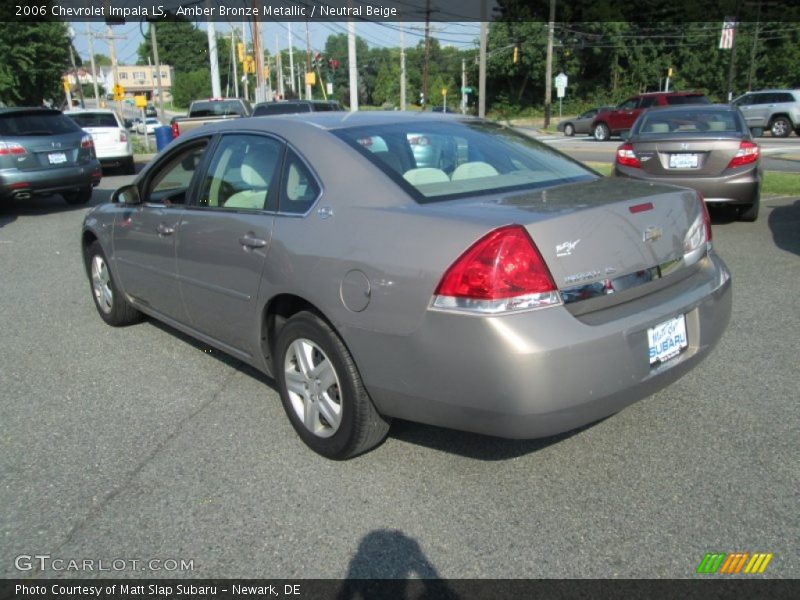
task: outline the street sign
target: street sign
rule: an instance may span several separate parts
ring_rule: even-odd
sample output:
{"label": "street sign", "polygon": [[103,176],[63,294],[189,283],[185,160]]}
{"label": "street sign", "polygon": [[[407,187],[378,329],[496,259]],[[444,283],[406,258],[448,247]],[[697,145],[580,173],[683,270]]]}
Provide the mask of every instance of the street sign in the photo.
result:
{"label": "street sign", "polygon": [[312,72],[309,72],[305,74],[305,84],[307,85],[314,86],[316,83],[316,74]]}
{"label": "street sign", "polygon": [[567,75],[562,72],[558,74],[555,78],[555,85],[557,88],[560,87],[566,88],[568,84],[568,79]]}
{"label": "street sign", "polygon": [[145,108],[147,105],[147,97],[144,95],[137,95],[135,96],[134,97],[134,102],[136,107],[141,108]]}
{"label": "street sign", "polygon": [[445,96],[447,94],[447,90],[446,88],[442,88],[441,91],[442,96]]}
{"label": "street sign", "polygon": [[557,87],[557,97],[560,98],[564,98],[565,96],[565,88],[563,87]]}
{"label": "street sign", "polygon": [[473,88],[471,87],[462,87],[461,90],[461,92],[465,94],[469,94],[473,93]]}

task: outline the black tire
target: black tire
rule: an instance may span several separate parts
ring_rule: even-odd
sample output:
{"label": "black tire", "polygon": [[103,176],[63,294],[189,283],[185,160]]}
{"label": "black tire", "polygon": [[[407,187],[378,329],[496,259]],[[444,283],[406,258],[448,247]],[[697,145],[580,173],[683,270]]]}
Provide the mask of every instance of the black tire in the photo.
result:
{"label": "black tire", "polygon": [[87,204],[90,200],[93,192],[92,186],[87,186],[75,192],[64,193],[63,196],[66,202],[71,205],[82,205]]}
{"label": "black tire", "polygon": [[755,222],[758,218],[760,206],[760,193],[759,193],[752,204],[744,205],[740,206],[738,210],[738,220],[745,222]]}
{"label": "black tire", "polygon": [[773,137],[784,138],[789,136],[792,130],[792,125],[788,118],[781,116],[774,118],[770,124],[770,131]]}
{"label": "black tire", "polygon": [[564,134],[571,137],[574,136],[575,132],[575,128],[574,127],[571,123],[567,123],[564,128]]}
{"label": "black tire", "polygon": [[606,124],[601,122],[596,125],[593,129],[593,136],[595,140],[600,141],[606,141],[610,139],[611,135],[610,129]]}
{"label": "black tire", "polygon": [[107,259],[99,242],[95,240],[88,248],[86,252],[86,262],[92,296],[97,310],[103,320],[108,324],[115,327],[129,325],[141,320],[142,316],[140,312],[129,304],[121,293],[109,268]]}
{"label": "black tire", "polygon": [[136,172],[134,157],[131,157],[124,162],[122,167],[124,174],[130,175],[134,175]]}
{"label": "black tire", "polygon": [[[294,429],[307,446],[324,457],[336,460],[352,458],[374,448],[384,440],[391,423],[378,413],[364,387],[353,359],[342,341],[329,325],[312,312],[300,312],[289,319],[280,331],[275,346],[275,373],[284,409]],[[320,387],[320,381],[324,376],[314,378],[304,375],[297,353],[306,358],[308,364],[333,381],[327,388]],[[291,394],[287,386],[287,371],[294,374],[292,386],[296,389]],[[322,413],[326,410],[333,416],[329,421]],[[333,375],[325,368],[326,362],[333,370]],[[305,424],[306,417],[310,422],[310,427]]]}

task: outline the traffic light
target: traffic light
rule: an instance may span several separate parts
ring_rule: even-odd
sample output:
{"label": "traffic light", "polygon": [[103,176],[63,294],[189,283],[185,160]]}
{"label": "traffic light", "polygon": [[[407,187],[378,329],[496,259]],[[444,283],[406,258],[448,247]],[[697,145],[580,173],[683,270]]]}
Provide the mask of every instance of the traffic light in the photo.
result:
{"label": "traffic light", "polygon": [[519,48],[518,46],[514,46],[513,51],[513,63],[518,63],[519,57]]}
{"label": "traffic light", "polygon": [[238,59],[240,63],[244,63],[245,59],[245,52],[244,43],[238,41],[237,46]]}

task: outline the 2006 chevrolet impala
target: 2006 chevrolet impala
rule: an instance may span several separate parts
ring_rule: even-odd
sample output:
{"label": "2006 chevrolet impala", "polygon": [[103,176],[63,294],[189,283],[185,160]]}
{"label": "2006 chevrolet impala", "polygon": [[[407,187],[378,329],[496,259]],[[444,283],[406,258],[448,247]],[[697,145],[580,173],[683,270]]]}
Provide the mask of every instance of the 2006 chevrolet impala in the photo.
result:
{"label": "2006 chevrolet impala", "polygon": [[100,316],[111,325],[129,324],[145,313],[226,352],[274,377],[290,422],[307,445],[324,456],[341,460],[369,450],[385,439],[392,417],[511,438],[545,437],[601,419],[669,384],[697,365],[721,337],[732,311],[730,272],[712,248],[711,227],[703,200],[694,190],[602,177],[558,152],[503,127],[475,119],[430,114],[324,113],[242,119],[202,128],[176,140],[129,185],[86,215],[81,240],[93,297]]}

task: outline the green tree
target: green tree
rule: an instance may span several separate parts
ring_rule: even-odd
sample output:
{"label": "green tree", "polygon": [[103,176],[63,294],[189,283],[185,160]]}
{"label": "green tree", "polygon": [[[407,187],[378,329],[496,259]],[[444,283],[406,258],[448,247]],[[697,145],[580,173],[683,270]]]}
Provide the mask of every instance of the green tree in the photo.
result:
{"label": "green tree", "polygon": [[208,68],[187,72],[176,72],[173,83],[172,92],[175,105],[181,107],[188,107],[191,102],[199,98],[208,97],[211,95],[211,87],[210,72]]}
{"label": "green tree", "polygon": [[[9,105],[39,105],[45,100],[52,100],[59,104],[64,95],[62,84],[62,76],[67,71],[69,63],[69,41],[66,24],[62,22],[32,23],[20,22],[12,22],[12,17],[0,22],[0,47],[3,53],[3,58],[0,62],[0,100]],[[11,6],[7,5],[4,10]]]}
{"label": "green tree", "polygon": [[[157,37],[159,61],[174,68],[176,73],[187,73],[209,67],[207,34],[194,26],[190,21],[184,19],[172,21],[161,22],[157,23]],[[152,59],[153,55],[148,27],[143,41],[138,47],[138,64],[148,65],[148,58]]]}
{"label": "green tree", "polygon": [[108,56],[101,54],[95,54],[94,57],[96,66],[111,66],[111,60]]}

